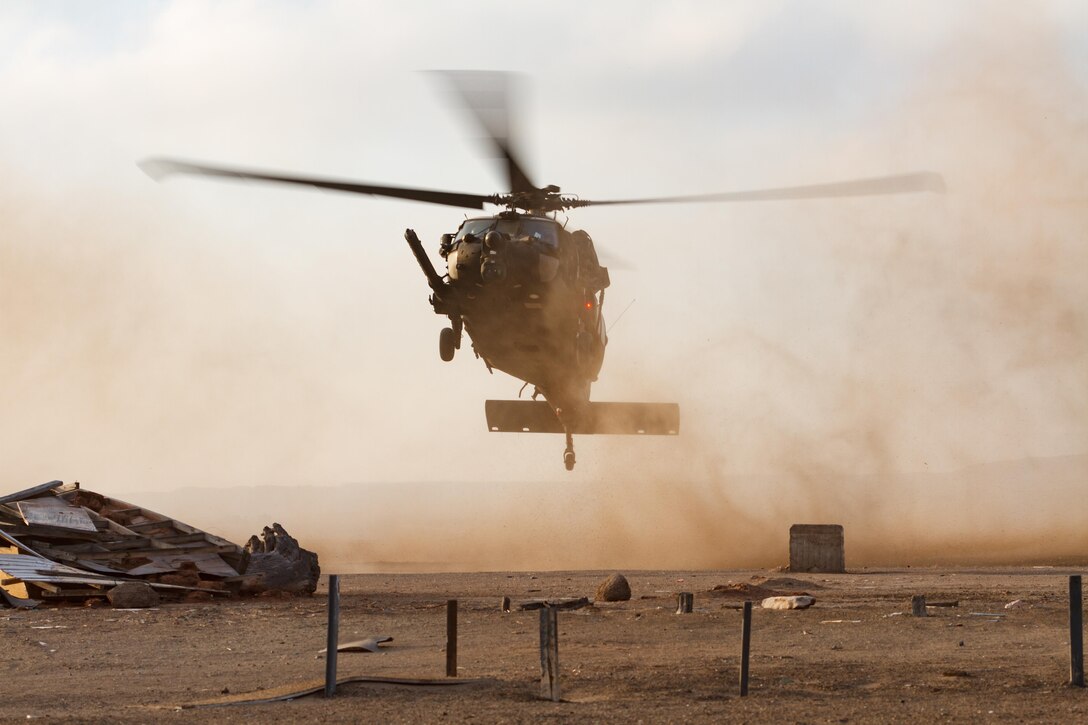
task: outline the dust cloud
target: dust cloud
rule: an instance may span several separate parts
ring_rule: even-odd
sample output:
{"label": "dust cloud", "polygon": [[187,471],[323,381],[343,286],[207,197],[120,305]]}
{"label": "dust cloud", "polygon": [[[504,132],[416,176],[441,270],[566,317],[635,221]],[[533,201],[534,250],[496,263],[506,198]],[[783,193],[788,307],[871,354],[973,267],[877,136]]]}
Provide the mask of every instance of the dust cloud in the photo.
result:
{"label": "dust cloud", "polygon": [[[682,436],[667,440],[579,440],[579,471],[559,480],[502,482],[502,467],[484,463],[486,481],[454,466],[447,482],[316,486],[334,480],[392,478],[391,469],[369,470],[373,451],[402,451],[400,468],[443,455],[450,441],[434,435],[465,410],[456,404],[419,427],[397,421],[437,407],[403,380],[395,402],[378,390],[393,372],[359,377],[349,361],[377,355],[363,342],[343,342],[343,320],[358,317],[358,297],[320,298],[299,307],[300,280],[259,261],[263,250],[226,240],[209,225],[200,245],[173,232],[170,224],[124,208],[125,226],[115,226],[125,200],[58,199],[37,188],[0,197],[0,405],[18,413],[0,419],[0,437],[22,447],[9,476],[30,486],[47,470],[77,471],[86,484],[240,541],[275,519],[321,556],[326,570],[423,569],[693,568],[784,565],[791,523],[840,523],[846,526],[848,565],[1083,561],[1088,544],[1088,500],[1082,494],[1088,470],[1088,281],[1088,91],[1072,77],[1046,22],[1014,11],[958,33],[954,44],[936,53],[921,84],[832,151],[798,161],[798,169],[826,179],[830,158],[850,177],[856,168],[933,169],[946,174],[947,196],[780,205],[756,213],[769,249],[785,250],[756,282],[765,310],[758,323],[728,316],[688,348],[666,352],[673,375],[659,380],[604,364],[628,399],[681,401]],[[487,442],[492,455],[519,461],[526,447],[514,438]],[[350,276],[318,280],[328,290],[353,288]],[[543,464],[560,468],[558,443]],[[395,339],[396,329],[382,329],[371,340]],[[364,418],[344,421],[348,409],[369,411]],[[148,484],[167,479],[171,491]]]}
{"label": "dust cloud", "polygon": [[[679,441],[602,441],[595,446],[587,480],[489,491],[466,507],[456,489],[436,508],[457,512],[431,521],[384,522],[367,544],[381,559],[426,561],[433,567],[529,568],[775,566],[786,562],[786,533],[791,523],[844,523],[852,565],[1084,562],[1088,546],[1085,442],[1088,438],[1088,281],[1088,91],[1071,76],[1053,29],[1027,9],[1010,9],[958,34],[954,45],[934,54],[923,82],[864,131],[835,148],[844,170],[877,160],[895,170],[930,168],[944,172],[950,192],[943,198],[917,197],[875,205],[868,200],[777,210],[768,234],[804,232],[809,239],[787,264],[809,264],[821,279],[795,289],[796,274],[769,269],[763,281],[768,305],[786,300],[777,320],[787,335],[731,323],[700,349],[676,351],[670,379],[649,381],[627,372],[619,387],[645,400],[682,396],[685,429]],[[816,330],[789,330],[790,304],[820,306]]]}
{"label": "dust cloud", "polygon": [[[801,277],[802,288],[787,289],[797,276],[770,269],[764,281],[767,300],[792,300],[823,307],[815,317],[816,331],[794,329],[794,339],[735,324],[696,355],[683,351],[674,367],[706,396],[685,409],[687,429],[717,426],[721,437],[702,441],[680,459],[698,461],[694,470],[658,471],[645,459],[615,472],[640,505],[619,531],[672,532],[665,538],[682,543],[698,531],[704,544],[693,553],[678,547],[669,558],[673,565],[690,562],[782,564],[786,529],[793,522],[845,523],[849,558],[855,564],[1085,560],[1088,508],[1082,491],[1088,470],[1083,441],[1088,440],[1088,287],[1083,272],[1088,262],[1088,91],[1073,78],[1051,28],[1025,8],[958,33],[956,44],[935,54],[923,84],[877,121],[878,130],[862,133],[837,149],[846,170],[878,155],[892,168],[932,168],[944,173],[950,191],[944,199],[914,198],[876,206],[867,200],[789,210],[775,225],[802,227],[810,238],[787,264],[810,265],[822,281]],[[717,483],[688,490],[688,479]],[[817,245],[829,251],[822,258],[810,252]]]}

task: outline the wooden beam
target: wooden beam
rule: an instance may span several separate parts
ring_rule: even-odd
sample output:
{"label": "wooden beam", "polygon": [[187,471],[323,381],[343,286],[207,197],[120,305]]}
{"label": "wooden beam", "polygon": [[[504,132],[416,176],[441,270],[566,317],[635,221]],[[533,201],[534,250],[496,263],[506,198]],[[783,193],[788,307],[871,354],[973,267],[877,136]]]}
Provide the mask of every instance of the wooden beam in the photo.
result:
{"label": "wooden beam", "polygon": [[554,702],[560,701],[559,667],[558,650],[558,608],[554,605],[548,605],[540,609],[540,648],[541,670],[541,696]]}
{"label": "wooden beam", "polygon": [[747,696],[749,688],[749,665],[751,634],[752,601],[745,601],[743,607],[742,632],[742,646],[740,680],[740,696]]}
{"label": "wooden beam", "polygon": [[48,482],[20,491],[0,497],[0,504],[5,504],[11,502],[30,498],[60,487],[64,485],[63,481],[57,480]]}
{"label": "wooden beam", "polygon": [[457,669],[458,603],[456,599],[447,601],[447,616],[446,620],[447,628],[446,659],[446,677],[457,677]]}

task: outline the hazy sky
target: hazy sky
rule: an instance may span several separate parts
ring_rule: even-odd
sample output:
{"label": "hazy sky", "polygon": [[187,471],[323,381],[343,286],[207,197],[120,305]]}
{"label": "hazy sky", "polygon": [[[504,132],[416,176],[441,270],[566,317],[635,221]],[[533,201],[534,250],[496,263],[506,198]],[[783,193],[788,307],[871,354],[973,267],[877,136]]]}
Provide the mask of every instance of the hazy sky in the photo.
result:
{"label": "hazy sky", "polygon": [[520,382],[488,371],[468,353],[441,364],[426,285],[401,238],[405,227],[415,228],[430,249],[464,217],[454,208],[186,178],[155,185],[134,166],[141,157],[163,155],[475,193],[502,192],[500,174],[479,151],[475,132],[421,69],[499,69],[523,74],[519,127],[535,181],[590,198],[696,193],[931,170],[947,174],[946,197],[577,211],[570,218],[632,269],[613,271],[605,317],[636,301],[613,331],[597,399],[680,401],[684,430],[680,440],[580,439],[577,479],[779,471],[785,459],[840,470],[951,468],[974,462],[1086,452],[1088,416],[1085,259],[1088,134],[1088,6],[1083,2],[555,2],[532,6],[499,2],[9,2],[0,3],[0,442],[3,487],[72,478],[120,487],[409,480],[534,481],[562,477],[560,437],[487,435],[482,400],[516,396]]}

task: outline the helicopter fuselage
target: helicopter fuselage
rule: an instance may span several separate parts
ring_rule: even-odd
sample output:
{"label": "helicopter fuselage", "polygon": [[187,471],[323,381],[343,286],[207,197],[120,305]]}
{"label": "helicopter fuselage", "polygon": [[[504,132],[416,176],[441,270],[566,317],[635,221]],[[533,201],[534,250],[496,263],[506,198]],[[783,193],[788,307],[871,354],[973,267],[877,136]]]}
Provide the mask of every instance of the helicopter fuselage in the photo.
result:
{"label": "helicopter fuselage", "polygon": [[501,370],[535,387],[534,396],[542,394],[564,424],[575,424],[588,404],[591,383],[597,379],[603,360],[607,338],[602,315],[604,290],[609,284],[607,269],[599,265],[590,236],[582,231],[569,232],[550,217],[506,212],[497,216],[467,219],[454,235],[444,235],[440,252],[446,261],[447,273],[431,299],[435,312],[450,317],[455,346],[459,347],[461,329],[468,333],[475,353],[492,370]]}

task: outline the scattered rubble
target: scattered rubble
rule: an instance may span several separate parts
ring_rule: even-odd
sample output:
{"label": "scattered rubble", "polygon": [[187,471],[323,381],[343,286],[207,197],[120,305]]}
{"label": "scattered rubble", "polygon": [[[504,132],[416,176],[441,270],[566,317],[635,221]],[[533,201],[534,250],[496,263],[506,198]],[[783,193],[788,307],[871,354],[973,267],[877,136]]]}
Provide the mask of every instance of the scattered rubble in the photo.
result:
{"label": "scattered rubble", "polygon": [[314,592],[319,571],[316,554],[303,549],[278,523],[265,530],[264,541],[254,538],[246,548],[161,514],[60,481],[54,481],[0,497],[0,602],[15,606],[36,606],[36,600],[51,601],[109,598],[114,607],[133,608],[155,606],[160,595],[207,597],[268,591]]}
{"label": "scattered rubble", "polygon": [[631,590],[628,582],[622,574],[615,573],[610,576],[599,585],[596,591],[595,600],[607,602],[628,601],[631,597]]}

